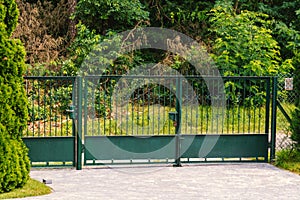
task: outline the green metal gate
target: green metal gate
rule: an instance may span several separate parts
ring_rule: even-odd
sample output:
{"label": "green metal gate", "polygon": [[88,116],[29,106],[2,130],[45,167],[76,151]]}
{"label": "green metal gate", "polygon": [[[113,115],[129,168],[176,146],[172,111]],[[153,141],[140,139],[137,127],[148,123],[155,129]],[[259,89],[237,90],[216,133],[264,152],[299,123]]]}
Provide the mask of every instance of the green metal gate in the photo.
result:
{"label": "green metal gate", "polygon": [[76,151],[75,136],[75,126],[68,112],[69,106],[73,103],[72,94],[76,77],[35,77],[24,77],[27,96],[29,103],[28,112],[29,110],[28,123],[27,128],[23,134],[23,140],[28,148],[31,165],[35,167],[52,166],[74,166],[75,164]]}
{"label": "green metal gate", "polygon": [[275,153],[276,107],[276,78],[270,77],[218,77],[183,76],[175,75],[173,76],[97,76],[75,77],[25,77],[25,83],[29,104],[29,110],[28,127],[23,136],[23,140],[28,147],[32,166],[75,166],[79,170],[84,165],[91,165],[172,163],[178,167],[181,163],[204,162],[267,162],[269,158],[273,160]]}
{"label": "green metal gate", "polygon": [[[128,76],[124,77],[118,76],[88,76],[82,79],[83,126],[83,134],[79,136],[83,141],[84,165],[122,164],[161,163],[173,163],[177,165],[187,162],[227,162],[242,161],[267,162],[270,148],[270,158],[274,158],[275,128],[276,103],[270,95],[276,96],[276,78],[266,77],[222,77],[222,81],[215,77],[149,76]],[[207,84],[214,90],[210,92]]]}

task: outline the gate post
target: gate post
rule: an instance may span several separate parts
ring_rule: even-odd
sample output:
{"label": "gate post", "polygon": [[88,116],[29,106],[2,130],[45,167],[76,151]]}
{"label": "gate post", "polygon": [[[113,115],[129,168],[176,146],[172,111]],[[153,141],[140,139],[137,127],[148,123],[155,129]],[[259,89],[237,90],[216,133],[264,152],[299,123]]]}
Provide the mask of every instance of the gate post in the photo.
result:
{"label": "gate post", "polygon": [[177,79],[176,77],[176,111],[177,113],[176,118],[177,124],[175,128],[175,140],[176,138],[175,162],[174,167],[182,167],[180,158],[181,156],[181,115],[182,91],[182,81],[180,77],[180,75]]}
{"label": "gate post", "polygon": [[77,155],[76,166],[76,170],[81,170],[82,168],[82,77],[78,76],[77,78],[78,82],[77,89],[77,126],[76,138],[77,144]]}
{"label": "gate post", "polygon": [[277,77],[273,77],[272,84],[272,104],[271,121],[271,146],[270,157],[270,161],[274,160],[275,158],[276,139],[276,124],[277,106],[277,102],[276,104],[277,98]]}

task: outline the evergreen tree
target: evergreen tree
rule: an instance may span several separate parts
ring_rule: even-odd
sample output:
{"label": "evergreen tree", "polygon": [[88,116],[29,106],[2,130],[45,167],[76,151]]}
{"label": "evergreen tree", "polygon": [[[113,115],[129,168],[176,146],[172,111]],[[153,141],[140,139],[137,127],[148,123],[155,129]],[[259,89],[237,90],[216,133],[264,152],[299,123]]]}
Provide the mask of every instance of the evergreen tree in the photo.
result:
{"label": "evergreen tree", "polygon": [[9,191],[15,188],[24,186],[29,176],[29,160],[27,155],[28,151],[21,139],[22,132],[26,126],[27,116],[27,104],[26,95],[23,83],[23,74],[25,70],[25,52],[23,46],[19,40],[10,39],[12,33],[16,26],[18,17],[18,11],[17,6],[14,0],[0,0],[0,193]]}

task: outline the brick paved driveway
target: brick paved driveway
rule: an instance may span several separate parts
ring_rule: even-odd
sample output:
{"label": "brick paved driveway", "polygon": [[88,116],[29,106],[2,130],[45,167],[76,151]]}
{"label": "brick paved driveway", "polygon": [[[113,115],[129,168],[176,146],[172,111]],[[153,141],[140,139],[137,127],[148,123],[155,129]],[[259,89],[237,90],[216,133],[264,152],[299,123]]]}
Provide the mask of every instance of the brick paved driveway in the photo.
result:
{"label": "brick paved driveway", "polygon": [[290,199],[300,200],[300,176],[277,168],[269,164],[263,163],[244,164],[220,164],[190,165],[179,168],[175,168],[168,166],[157,166],[153,167],[145,166],[113,168],[84,169],[80,171],[72,169],[46,169],[39,170],[35,169],[31,171],[31,176],[37,180],[48,179],[52,179],[52,184],[48,185],[54,189],[52,194],[39,197],[25,198],[28,199],[92,199],[124,199],[128,200],[133,199],[228,199]]}

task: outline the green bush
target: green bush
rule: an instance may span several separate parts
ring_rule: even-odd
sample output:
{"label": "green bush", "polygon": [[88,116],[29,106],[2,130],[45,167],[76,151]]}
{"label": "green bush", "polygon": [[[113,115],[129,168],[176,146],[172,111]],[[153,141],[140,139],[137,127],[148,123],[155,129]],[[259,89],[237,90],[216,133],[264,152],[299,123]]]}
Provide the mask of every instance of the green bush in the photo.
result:
{"label": "green bush", "polygon": [[[294,65],[296,66],[295,71],[294,83],[294,87],[298,96],[298,97],[296,100],[296,109],[293,111],[292,116],[292,123],[291,127],[292,131],[292,140],[294,140],[297,144],[298,147],[300,147],[300,101],[299,97],[300,91],[300,53],[299,53],[295,56],[294,61]],[[300,148],[298,148],[299,150],[300,152]]]}
{"label": "green bush", "polygon": [[7,192],[15,188],[21,187],[25,184],[29,177],[28,175],[30,169],[29,160],[27,155],[28,151],[22,141],[15,139],[10,139],[4,126],[0,124],[0,193]]}
{"label": "green bush", "polygon": [[10,39],[12,32],[16,26],[18,15],[17,7],[15,1],[9,0],[0,0],[0,89],[1,87],[0,94],[0,193],[9,191],[15,188],[22,187],[28,179],[29,175],[29,161],[27,153],[27,149],[21,139],[22,132],[27,124],[27,102],[24,85],[23,84],[23,74],[25,70],[25,51],[20,41],[16,40]]}
{"label": "green bush", "polygon": [[108,30],[113,29],[117,31],[122,31],[127,30],[134,27],[138,21],[149,20],[149,13],[145,9],[142,3],[138,0],[85,0],[83,1],[78,1],[75,14],[76,18],[81,21],[91,30],[95,30],[99,33],[104,34]]}
{"label": "green bush", "polygon": [[0,100],[0,123],[6,126],[7,130],[11,136],[16,138],[20,138],[20,131],[26,127],[27,121],[27,99],[25,93],[25,89],[23,83],[23,75],[25,68],[24,57],[25,59],[25,53],[24,49],[22,45],[19,40],[14,40],[3,37],[4,33],[1,33],[0,40],[0,54],[3,58],[0,58],[0,83],[1,87]]}

